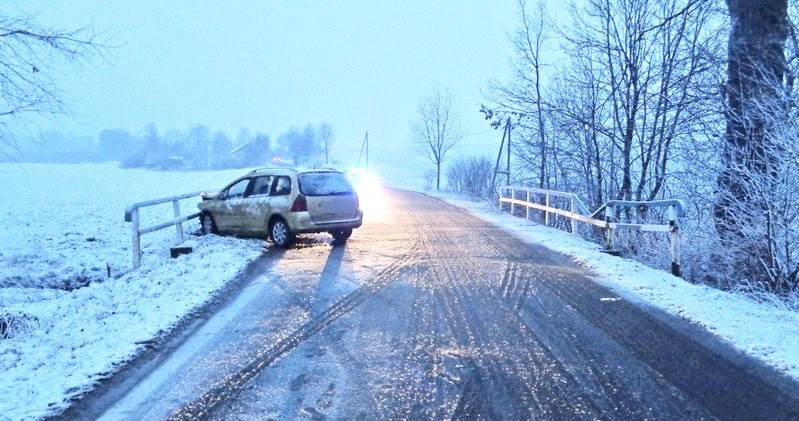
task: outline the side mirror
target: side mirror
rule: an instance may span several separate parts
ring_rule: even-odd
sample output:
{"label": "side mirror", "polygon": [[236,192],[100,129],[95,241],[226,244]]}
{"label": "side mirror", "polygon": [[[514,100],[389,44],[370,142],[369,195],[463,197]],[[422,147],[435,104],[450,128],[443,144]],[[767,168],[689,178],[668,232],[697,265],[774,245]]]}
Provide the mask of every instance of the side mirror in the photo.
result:
{"label": "side mirror", "polygon": [[216,198],[219,200],[225,200],[227,197],[227,193],[223,191],[219,193]]}

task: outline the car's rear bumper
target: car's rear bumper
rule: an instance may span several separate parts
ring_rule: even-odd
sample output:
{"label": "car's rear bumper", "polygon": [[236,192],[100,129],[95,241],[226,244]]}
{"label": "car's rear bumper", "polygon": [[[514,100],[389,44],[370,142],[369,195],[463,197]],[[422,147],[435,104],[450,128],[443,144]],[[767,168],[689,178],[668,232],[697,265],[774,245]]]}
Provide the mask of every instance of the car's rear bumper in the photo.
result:
{"label": "car's rear bumper", "polygon": [[288,221],[290,228],[294,233],[308,233],[323,232],[359,228],[362,224],[363,216],[363,212],[359,210],[356,218],[351,219],[320,222],[313,222],[307,212],[299,212],[291,214]]}

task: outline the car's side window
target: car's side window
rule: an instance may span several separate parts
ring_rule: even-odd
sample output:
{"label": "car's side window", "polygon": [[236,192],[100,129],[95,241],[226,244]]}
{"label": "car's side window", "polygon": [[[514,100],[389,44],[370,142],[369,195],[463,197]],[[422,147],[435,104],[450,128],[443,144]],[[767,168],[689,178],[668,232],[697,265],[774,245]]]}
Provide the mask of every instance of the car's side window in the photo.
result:
{"label": "car's side window", "polygon": [[285,195],[289,195],[291,191],[291,181],[290,177],[286,176],[276,176],[273,184],[272,195],[276,196]]}
{"label": "car's side window", "polygon": [[251,196],[260,195],[268,195],[270,192],[270,186],[272,185],[273,177],[271,176],[260,176],[255,178],[253,182],[253,186],[250,193]]}
{"label": "car's side window", "polygon": [[250,182],[250,179],[245,179],[238,182],[231,186],[228,190],[227,199],[237,198],[241,198],[245,196],[244,195]]}

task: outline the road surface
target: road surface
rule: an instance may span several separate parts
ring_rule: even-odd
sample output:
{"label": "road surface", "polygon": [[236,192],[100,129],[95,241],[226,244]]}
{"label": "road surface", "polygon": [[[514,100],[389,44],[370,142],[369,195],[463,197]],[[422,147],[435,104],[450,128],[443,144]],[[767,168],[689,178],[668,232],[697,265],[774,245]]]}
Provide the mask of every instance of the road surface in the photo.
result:
{"label": "road surface", "polygon": [[638,307],[591,281],[591,274],[563,256],[539,246],[531,246],[451,205],[419,194],[387,189],[381,206],[367,210],[364,226],[344,246],[334,246],[326,235],[311,236],[288,251],[269,250],[254,263],[227,304],[188,327],[174,345],[166,344],[117,381],[64,416],[109,419],[181,419],[244,420],[321,419],[648,420],[799,420],[799,385],[746,357],[691,324],[653,309]]}

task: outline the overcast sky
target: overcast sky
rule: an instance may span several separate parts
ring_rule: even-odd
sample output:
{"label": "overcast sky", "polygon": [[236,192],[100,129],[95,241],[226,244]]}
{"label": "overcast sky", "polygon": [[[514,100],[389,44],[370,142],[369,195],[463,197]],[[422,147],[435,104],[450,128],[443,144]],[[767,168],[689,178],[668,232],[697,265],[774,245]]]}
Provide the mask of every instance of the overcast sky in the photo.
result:
{"label": "overcast sky", "polygon": [[[98,61],[62,83],[72,99],[76,122],[62,122],[63,130],[95,136],[100,129],[116,127],[138,132],[145,124],[155,123],[159,130],[186,129],[197,122],[233,135],[243,126],[270,134],[273,139],[291,127],[326,121],[334,127],[337,145],[360,145],[367,130],[372,150],[377,152],[382,145],[406,140],[418,98],[435,85],[451,89],[467,133],[483,132],[489,128],[479,112],[482,95],[490,79],[507,77],[511,52],[508,35],[517,23],[517,6],[514,0],[486,1],[471,0],[333,1],[169,1],[37,0],[15,2],[17,11],[36,14],[41,25],[73,29],[87,24],[110,37],[115,47],[106,61]],[[469,136],[467,143],[493,145],[486,154],[496,156],[501,131]]]}

